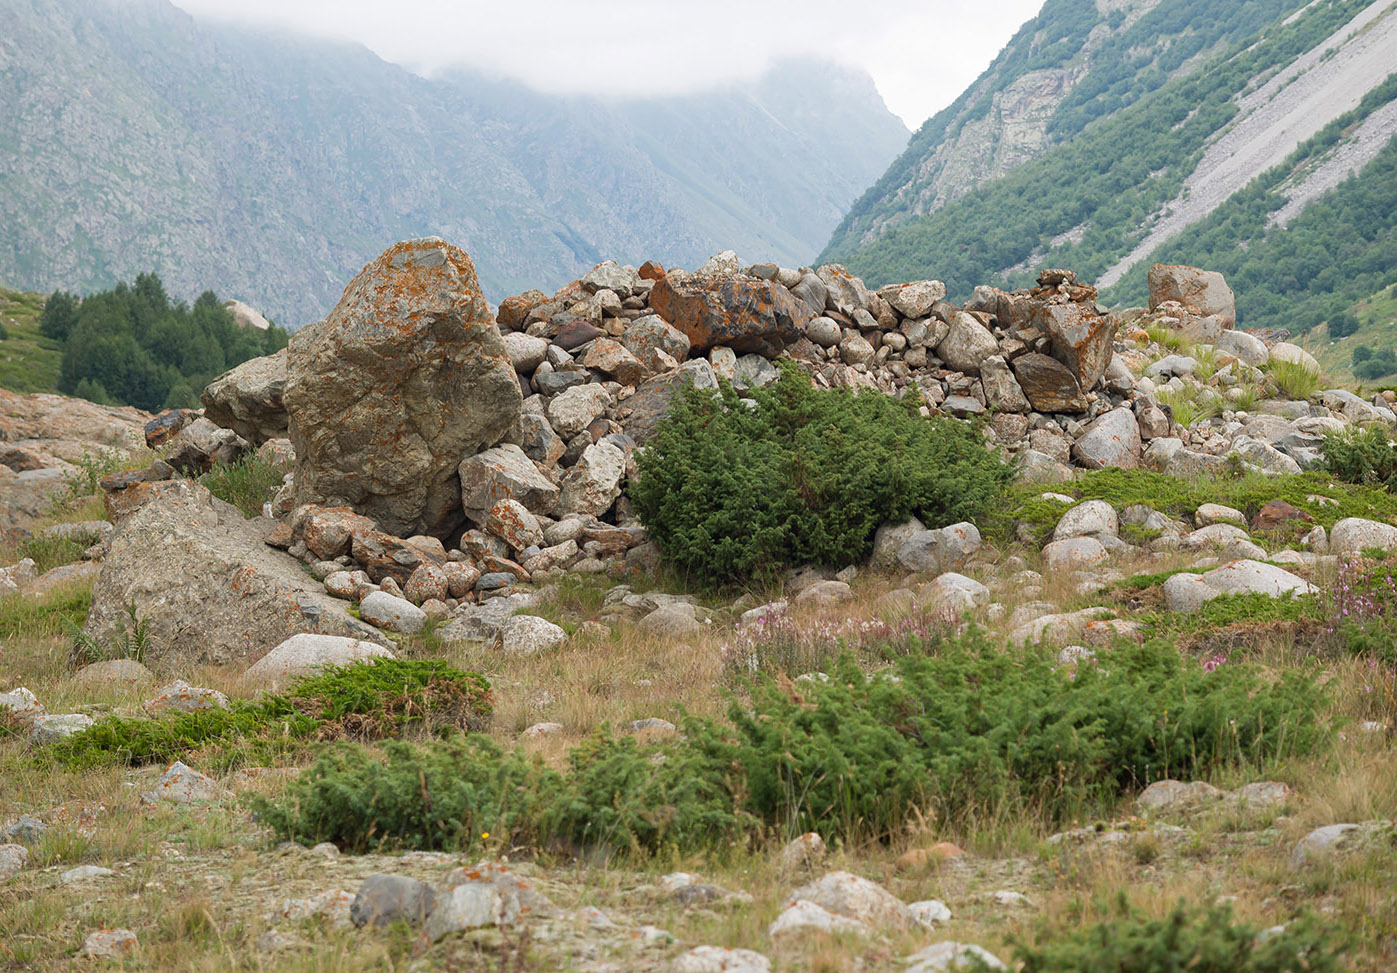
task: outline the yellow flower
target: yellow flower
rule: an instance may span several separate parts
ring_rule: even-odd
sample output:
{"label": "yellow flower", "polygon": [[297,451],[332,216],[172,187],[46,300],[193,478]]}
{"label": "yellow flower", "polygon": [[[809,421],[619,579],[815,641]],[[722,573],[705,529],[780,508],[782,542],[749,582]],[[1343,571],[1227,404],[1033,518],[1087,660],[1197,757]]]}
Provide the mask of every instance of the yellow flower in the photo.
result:
{"label": "yellow flower", "polygon": [[489,832],[484,832],[480,835],[482,839],[487,839],[491,836]]}

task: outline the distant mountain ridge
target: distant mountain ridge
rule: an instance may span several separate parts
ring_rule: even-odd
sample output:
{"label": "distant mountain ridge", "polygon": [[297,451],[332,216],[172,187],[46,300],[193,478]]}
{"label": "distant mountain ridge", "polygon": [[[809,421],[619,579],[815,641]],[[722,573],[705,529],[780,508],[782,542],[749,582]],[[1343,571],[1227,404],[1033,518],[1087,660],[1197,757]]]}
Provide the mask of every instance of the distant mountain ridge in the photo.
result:
{"label": "distant mountain ridge", "polygon": [[322,317],[360,267],[395,239],[432,234],[445,236],[473,253],[486,295],[495,300],[530,287],[555,288],[605,258],[695,266],[715,251],[734,248],[747,260],[810,261],[852,200],[905,144],[908,132],[886,108],[867,75],[826,64],[783,62],[751,84],[682,97],[625,101],[551,97],[461,71],[427,81],[356,47],[206,24],[159,0],[11,0],[0,15],[0,226],[0,282],[33,290],[104,288],[139,271],[156,270],[173,293],[194,295],[209,287],[247,301],[291,328]]}
{"label": "distant mountain ridge", "polygon": [[1144,268],[1155,261],[1196,263],[1228,272],[1247,325],[1305,329],[1389,283],[1397,273],[1397,190],[1392,161],[1397,123],[1397,8],[1385,0],[1244,0],[1222,5],[1200,0],[1047,0],[976,83],[914,135],[907,150],[851,208],[819,259],[842,262],[874,284],[927,277],[944,279],[954,300],[984,281],[1021,286],[1043,266],[1066,266],[1101,284],[1107,300],[1139,303],[1145,296]]}

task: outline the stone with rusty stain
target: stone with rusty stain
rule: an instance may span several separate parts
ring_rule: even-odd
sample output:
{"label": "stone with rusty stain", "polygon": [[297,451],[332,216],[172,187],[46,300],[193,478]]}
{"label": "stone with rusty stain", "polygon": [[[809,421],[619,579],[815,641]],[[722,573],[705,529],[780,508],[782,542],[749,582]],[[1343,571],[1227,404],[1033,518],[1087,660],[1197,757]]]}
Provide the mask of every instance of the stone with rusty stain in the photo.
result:
{"label": "stone with rusty stain", "polygon": [[295,333],[288,349],[288,379],[284,397],[296,458],[296,501],[344,505],[372,518],[389,534],[451,536],[462,524],[458,467],[463,459],[495,444],[506,435],[520,413],[522,395],[502,339],[479,286],[471,259],[463,250],[436,238],[396,243],[359,273],[325,321]]}
{"label": "stone with rusty stain", "polygon": [[1215,271],[1205,271],[1190,266],[1155,264],[1147,271],[1151,310],[1170,300],[1192,309],[1202,316],[1216,315],[1222,318],[1224,329],[1235,327],[1236,317],[1235,297],[1222,274]]}
{"label": "stone with rusty stain", "polygon": [[1265,504],[1252,519],[1250,526],[1251,531],[1275,530],[1288,522],[1313,523],[1313,517],[1306,511],[1280,499],[1276,499]]}
{"label": "stone with rusty stain", "polygon": [[516,552],[541,544],[543,540],[543,532],[538,520],[523,504],[516,500],[503,499],[496,502],[489,510],[485,524],[485,529],[503,540]]}
{"label": "stone with rusty stain", "polygon": [[1045,413],[1079,413],[1085,411],[1088,404],[1082,393],[1081,386],[1072,371],[1054,358],[1039,353],[1029,353],[1013,359],[1010,366],[1021,388],[1034,410]]}
{"label": "stone with rusty stain", "polygon": [[1071,371],[1083,390],[1090,390],[1102,377],[1111,360],[1116,321],[1110,316],[1096,313],[1094,306],[1070,302],[1041,304],[1034,313],[1033,324],[1051,339],[1052,355]]}
{"label": "stone with rusty stain", "polygon": [[465,515],[476,524],[484,524],[495,501],[505,499],[517,500],[533,513],[550,512],[558,496],[558,487],[543,474],[519,446],[507,443],[476,454],[460,463],[461,502]]}
{"label": "stone with rusty stain", "polygon": [[161,447],[181,430],[199,417],[197,411],[190,409],[172,409],[161,413],[145,424],[144,434],[147,447],[153,449]]}
{"label": "stone with rusty stain", "polygon": [[647,370],[645,365],[625,346],[619,342],[609,338],[599,337],[592,342],[581,360],[583,365],[613,378],[624,385],[635,385],[643,379]]}
{"label": "stone with rusty stain", "polygon": [[350,552],[354,535],[359,532],[377,530],[377,526],[372,519],[355,513],[348,507],[321,507],[317,505],[307,505],[293,514],[293,527],[301,526],[301,538],[309,551],[321,560],[333,560]]}
{"label": "stone with rusty stain", "polygon": [[688,337],[691,351],[701,353],[722,344],[737,351],[773,355],[802,336],[806,325],[813,316],[810,309],[779,283],[739,274],[719,274],[701,277],[680,272],[672,272],[655,283],[650,296],[651,308],[668,323]]}

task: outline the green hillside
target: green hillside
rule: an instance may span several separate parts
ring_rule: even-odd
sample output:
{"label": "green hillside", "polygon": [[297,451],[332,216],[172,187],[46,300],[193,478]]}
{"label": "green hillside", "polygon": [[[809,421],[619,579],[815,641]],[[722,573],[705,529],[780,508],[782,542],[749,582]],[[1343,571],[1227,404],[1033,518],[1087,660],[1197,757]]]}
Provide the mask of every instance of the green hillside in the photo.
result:
{"label": "green hillside", "polygon": [[[1354,304],[1349,311],[1358,321],[1357,330],[1338,339],[1332,339],[1326,326],[1317,327],[1312,334],[1316,357],[1331,377],[1360,380],[1367,386],[1391,387],[1397,384],[1397,282]],[[1383,370],[1377,368],[1359,369],[1365,373],[1358,377],[1354,372],[1355,359],[1362,361],[1392,361],[1391,367]]]}
{"label": "green hillside", "polygon": [[[1050,145],[1043,153],[919,216],[910,211],[927,200],[908,173],[931,171],[949,148],[926,144],[929,132],[950,140],[956,134],[941,115],[915,136],[909,152],[852,210],[820,259],[841,262],[873,284],[928,277],[945,280],[951,299],[964,299],[978,283],[1022,286],[1043,266],[1068,266],[1087,279],[1098,280],[1118,266],[1130,268],[1103,296],[1112,303],[1139,303],[1145,299],[1145,270],[1153,262],[1182,262],[1217,268],[1229,276],[1245,326],[1306,330],[1397,278],[1397,149],[1386,126],[1397,94],[1397,76],[1376,77],[1353,109],[1336,118],[1291,154],[1157,244],[1152,230],[1168,222],[1207,154],[1252,113],[1299,111],[1305,103],[1240,107],[1257,91],[1335,62],[1336,45],[1397,24],[1397,11],[1371,13],[1364,0],[1330,0],[1290,12],[1297,4],[1229,4],[1225,29],[1212,32],[1210,46],[1200,42],[1212,6],[1184,2],[1160,4],[1132,24],[1124,24],[1095,51],[1062,62],[1086,73],[1059,101],[1043,127]],[[1295,187],[1362,141],[1361,170],[1332,188],[1300,195]],[[1035,43],[1043,43],[1043,21],[1058,22],[1069,5],[1049,2],[1039,17]],[[1173,25],[1152,47],[1142,30]],[[1294,194],[1304,209],[1276,221]],[[1023,47],[1019,36],[989,74]],[[1192,38],[1183,48],[1170,39]],[[1007,91],[1001,81],[988,94]]]}
{"label": "green hillside", "polygon": [[42,336],[39,329],[39,317],[45,301],[44,296],[0,287],[0,325],[5,333],[0,339],[0,388],[20,393],[39,392],[57,392],[63,342]]}

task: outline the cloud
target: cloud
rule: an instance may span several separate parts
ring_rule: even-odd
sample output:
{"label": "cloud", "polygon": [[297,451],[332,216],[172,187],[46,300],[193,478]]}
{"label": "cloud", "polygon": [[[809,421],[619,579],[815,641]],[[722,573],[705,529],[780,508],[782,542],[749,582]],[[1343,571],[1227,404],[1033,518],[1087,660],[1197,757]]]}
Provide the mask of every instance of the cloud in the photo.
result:
{"label": "cloud", "polygon": [[458,63],[519,80],[541,91],[635,96],[674,94],[755,76],[777,58],[814,55],[860,67],[871,75],[889,106],[913,127],[955,98],[987,65],[1024,21],[1036,14],[1040,0],[921,0],[871,0],[851,5],[845,0],[777,0],[753,4],[750,0],[518,0],[511,2],[408,0],[175,0],[176,5],[196,15],[263,24],[363,43],[385,59],[425,74]]}

